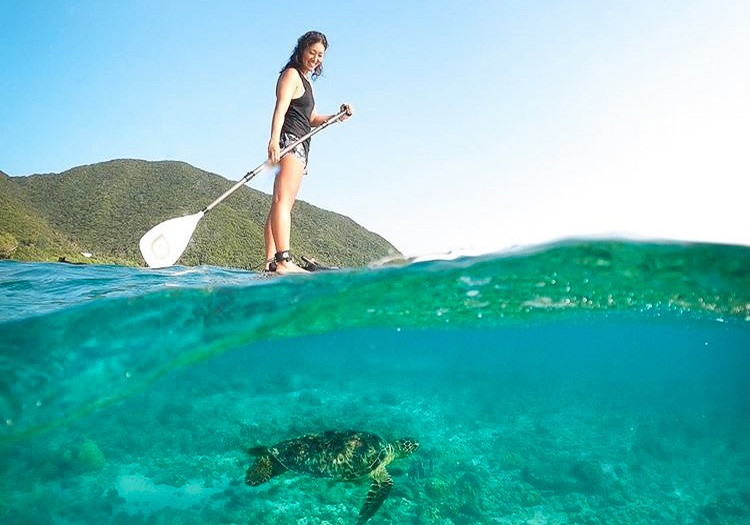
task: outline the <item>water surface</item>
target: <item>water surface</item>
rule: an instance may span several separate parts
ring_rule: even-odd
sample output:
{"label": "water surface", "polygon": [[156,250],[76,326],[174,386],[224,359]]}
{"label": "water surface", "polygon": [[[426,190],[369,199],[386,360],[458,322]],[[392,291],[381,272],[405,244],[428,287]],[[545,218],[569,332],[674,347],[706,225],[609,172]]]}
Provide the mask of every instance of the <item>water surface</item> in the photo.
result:
{"label": "water surface", "polygon": [[244,450],[327,429],[362,429],[390,439],[413,435],[422,445],[413,456],[390,464],[395,489],[369,524],[456,524],[493,523],[630,524],[663,523],[738,524],[750,521],[750,248],[732,246],[653,244],[596,241],[564,243],[496,256],[270,279],[247,272],[208,267],[157,270],[0,261],[0,518],[9,523],[354,524],[369,483],[343,483],[286,474],[256,488],[244,485],[244,472],[251,460]]}

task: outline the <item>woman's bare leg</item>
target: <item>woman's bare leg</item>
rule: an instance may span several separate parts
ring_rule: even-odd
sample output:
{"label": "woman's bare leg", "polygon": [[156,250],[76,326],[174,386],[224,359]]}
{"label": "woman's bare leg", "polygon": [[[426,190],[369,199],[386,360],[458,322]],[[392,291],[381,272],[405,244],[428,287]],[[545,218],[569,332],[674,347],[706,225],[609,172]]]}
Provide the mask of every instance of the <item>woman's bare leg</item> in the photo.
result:
{"label": "woman's bare leg", "polygon": [[265,254],[266,262],[266,270],[268,270],[268,262],[274,260],[274,254],[277,252],[275,243],[273,237],[271,226],[271,217],[273,205],[269,211],[269,212],[264,228]]}
{"label": "woman's bare leg", "polygon": [[[292,155],[287,155],[279,161],[280,169],[275,178],[271,207],[264,232],[267,259],[271,259],[275,253],[290,250],[291,213],[304,173],[304,167],[301,161]],[[277,269],[278,273],[299,272],[305,271],[290,261],[277,262]]]}

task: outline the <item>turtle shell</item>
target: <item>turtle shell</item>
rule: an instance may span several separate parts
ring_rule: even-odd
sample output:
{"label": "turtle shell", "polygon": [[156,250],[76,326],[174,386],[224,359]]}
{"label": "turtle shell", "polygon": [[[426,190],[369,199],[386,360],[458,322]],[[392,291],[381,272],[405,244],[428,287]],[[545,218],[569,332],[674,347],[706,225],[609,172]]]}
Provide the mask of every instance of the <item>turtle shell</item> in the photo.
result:
{"label": "turtle shell", "polygon": [[323,477],[341,480],[354,480],[368,475],[382,464],[387,455],[388,443],[376,434],[358,431],[327,431],[320,433],[310,434],[278,443],[267,450],[287,469],[316,477]]}

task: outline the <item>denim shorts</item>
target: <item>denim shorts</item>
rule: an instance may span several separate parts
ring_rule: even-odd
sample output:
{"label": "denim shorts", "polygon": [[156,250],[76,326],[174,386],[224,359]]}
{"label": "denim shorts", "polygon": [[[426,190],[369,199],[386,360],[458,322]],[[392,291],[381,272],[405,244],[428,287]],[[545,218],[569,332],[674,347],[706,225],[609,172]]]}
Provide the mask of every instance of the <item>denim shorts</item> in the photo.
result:
{"label": "denim shorts", "polygon": [[[308,164],[307,154],[303,142],[299,142],[288,154],[291,154],[302,162],[304,169],[304,174],[307,174],[307,162]],[[281,135],[279,144],[281,149],[285,148],[288,145],[298,140],[297,136],[293,134],[284,132]]]}

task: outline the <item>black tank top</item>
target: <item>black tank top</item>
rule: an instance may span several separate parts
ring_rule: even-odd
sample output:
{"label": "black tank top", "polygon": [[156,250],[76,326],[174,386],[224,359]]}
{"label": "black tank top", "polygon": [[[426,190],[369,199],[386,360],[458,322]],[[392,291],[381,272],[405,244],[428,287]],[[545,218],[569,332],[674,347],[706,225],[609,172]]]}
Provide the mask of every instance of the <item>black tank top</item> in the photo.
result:
{"label": "black tank top", "polygon": [[[299,138],[310,132],[311,128],[310,118],[315,104],[311,85],[304,75],[297,69],[302,81],[305,91],[303,95],[295,99],[291,100],[282,125],[281,133],[291,133]],[[307,154],[309,155],[310,139],[307,139],[303,144]]]}

